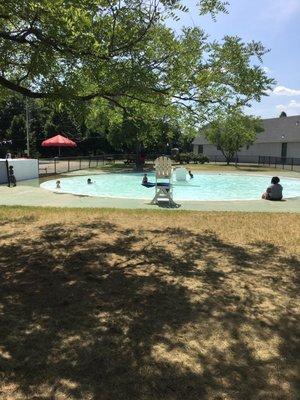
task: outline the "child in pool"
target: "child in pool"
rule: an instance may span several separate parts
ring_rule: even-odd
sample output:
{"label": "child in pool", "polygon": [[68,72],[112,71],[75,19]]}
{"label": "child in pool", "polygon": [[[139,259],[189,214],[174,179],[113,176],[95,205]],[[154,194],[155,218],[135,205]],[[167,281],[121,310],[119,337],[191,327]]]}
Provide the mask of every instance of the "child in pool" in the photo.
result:
{"label": "child in pool", "polygon": [[148,179],[147,174],[144,174],[142,182],[143,186],[144,185],[148,183]]}
{"label": "child in pool", "polygon": [[60,184],[60,180],[57,180],[56,183],[56,189],[60,189],[61,188]]}
{"label": "child in pool", "polygon": [[191,171],[189,170],[188,172],[191,179],[194,177]]}

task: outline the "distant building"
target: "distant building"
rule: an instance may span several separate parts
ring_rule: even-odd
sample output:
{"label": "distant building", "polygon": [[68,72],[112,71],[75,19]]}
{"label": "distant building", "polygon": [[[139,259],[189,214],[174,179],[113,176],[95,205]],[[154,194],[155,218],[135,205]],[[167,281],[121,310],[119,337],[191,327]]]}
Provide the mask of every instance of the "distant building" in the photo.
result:
{"label": "distant building", "polygon": [[[253,144],[243,148],[238,152],[237,156],[250,162],[256,162],[259,156],[263,156],[289,158],[300,158],[300,115],[288,117],[283,112],[279,118],[263,119],[262,123],[264,131],[258,134],[257,138]],[[193,140],[193,150],[195,154],[202,153],[212,159],[215,157],[222,158],[222,153],[217,147],[209,143],[209,141],[201,134]]]}

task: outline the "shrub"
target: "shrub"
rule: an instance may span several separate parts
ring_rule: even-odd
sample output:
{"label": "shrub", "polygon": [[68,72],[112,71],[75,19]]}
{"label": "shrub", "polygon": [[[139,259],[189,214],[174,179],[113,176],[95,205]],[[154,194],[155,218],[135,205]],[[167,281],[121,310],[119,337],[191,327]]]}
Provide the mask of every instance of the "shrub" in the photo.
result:
{"label": "shrub", "polygon": [[188,153],[178,153],[174,158],[175,161],[181,164],[185,163],[189,163],[190,161],[190,154]]}
{"label": "shrub", "polygon": [[175,162],[177,162],[181,164],[188,164],[191,162],[204,164],[205,162],[209,162],[209,161],[208,157],[207,157],[202,154],[197,154],[190,152],[192,153],[179,153],[176,155],[174,157]]}
{"label": "shrub", "polygon": [[204,164],[205,162],[209,162],[209,161],[208,157],[204,156],[203,154],[199,154],[191,153],[191,161],[193,161],[195,163],[199,163]]}

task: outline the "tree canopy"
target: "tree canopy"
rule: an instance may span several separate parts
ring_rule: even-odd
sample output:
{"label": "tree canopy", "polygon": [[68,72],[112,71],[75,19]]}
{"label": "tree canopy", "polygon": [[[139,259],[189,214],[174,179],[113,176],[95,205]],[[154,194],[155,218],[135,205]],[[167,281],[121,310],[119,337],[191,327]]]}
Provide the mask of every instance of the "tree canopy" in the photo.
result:
{"label": "tree canopy", "polygon": [[[268,78],[260,65],[260,61],[266,50],[260,42],[245,43],[237,37],[225,36],[222,42],[210,42],[201,28],[185,28],[179,36],[166,23],[168,18],[178,19],[181,13],[187,10],[179,0],[128,0],[124,2],[117,0],[7,0],[0,7],[0,84],[2,88],[14,91],[33,98],[42,98],[60,101],[80,101],[101,98],[106,107],[117,108],[123,112],[138,116],[147,112],[155,116],[175,113],[178,120],[189,114],[208,119],[218,110],[247,104],[252,100],[259,100],[272,83],[272,79]],[[227,2],[219,0],[199,0],[199,14],[211,13],[213,17],[219,12],[227,12]]]}
{"label": "tree canopy", "polygon": [[257,133],[262,132],[263,130],[260,119],[252,116],[248,116],[237,110],[225,116],[221,116],[217,119],[211,122],[203,131],[208,140],[220,150],[224,156],[228,165],[236,153],[243,147],[254,143]]}

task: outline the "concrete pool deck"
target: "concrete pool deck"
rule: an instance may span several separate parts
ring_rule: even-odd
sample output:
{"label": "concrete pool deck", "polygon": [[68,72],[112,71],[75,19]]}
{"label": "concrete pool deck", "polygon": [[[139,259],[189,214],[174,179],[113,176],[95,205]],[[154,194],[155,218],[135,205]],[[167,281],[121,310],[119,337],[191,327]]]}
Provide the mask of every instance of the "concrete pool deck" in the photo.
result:
{"label": "concrete pool deck", "polygon": [[[170,209],[169,207],[152,205],[149,204],[150,200],[109,198],[84,196],[61,193],[57,193],[44,189],[39,186],[42,181],[37,179],[30,181],[24,181],[14,188],[9,188],[5,185],[0,185],[0,205],[13,206],[61,207],[66,208],[109,208],[132,209],[144,209],[155,210],[165,208]],[[280,213],[284,212],[295,213],[300,213],[300,197],[285,200],[280,202],[271,202],[259,199],[250,201],[246,200],[236,201],[180,201],[179,207],[173,210],[209,211],[228,211],[251,212],[265,212]],[[281,172],[280,176],[300,178],[300,174],[295,172]],[[93,175],[94,171],[88,170],[85,175]],[[261,175],[271,175],[269,170]],[[53,176],[46,179],[56,179]],[[79,175],[83,175],[82,170]],[[72,173],[73,177],[76,174]]]}

